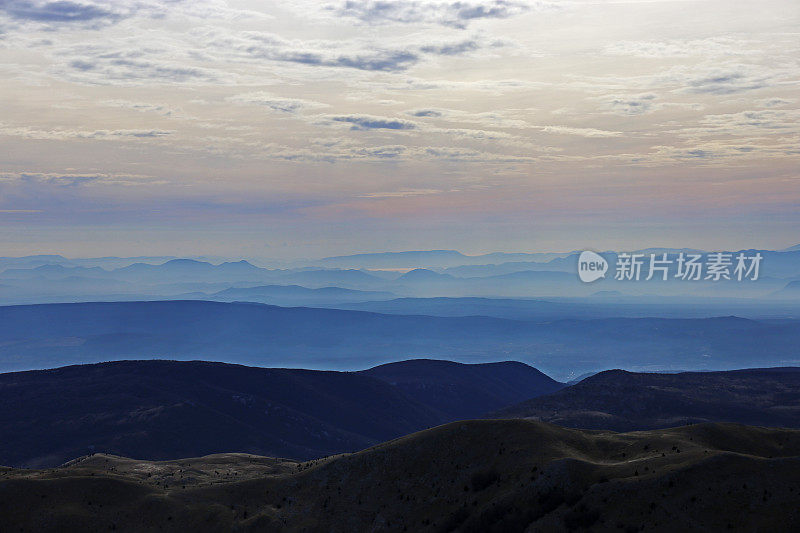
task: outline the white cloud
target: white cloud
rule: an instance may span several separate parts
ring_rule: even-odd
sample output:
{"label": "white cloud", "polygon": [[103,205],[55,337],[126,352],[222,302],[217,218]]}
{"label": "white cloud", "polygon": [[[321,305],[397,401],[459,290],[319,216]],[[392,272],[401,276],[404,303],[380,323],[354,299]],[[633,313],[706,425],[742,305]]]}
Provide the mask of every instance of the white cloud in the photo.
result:
{"label": "white cloud", "polygon": [[262,91],[243,93],[226,98],[227,101],[240,104],[247,104],[263,106],[267,107],[275,111],[287,113],[295,113],[304,111],[329,107],[329,105],[319,102],[296,98],[287,98],[276,96],[270,93]]}
{"label": "white cloud", "polygon": [[167,180],[146,175],[114,173],[74,173],[36,172],[0,172],[0,182],[30,182],[58,186],[83,186],[102,185],[125,186],[160,185],[168,183]]}
{"label": "white cloud", "polygon": [[740,55],[747,55],[757,53],[749,47],[756,44],[746,40],[738,40],[730,38],[708,38],[706,39],[694,39],[651,41],[618,41],[608,45],[603,50],[604,54],[619,56],[627,56],[656,59],[675,58],[687,58],[694,57],[707,58],[711,56]]}
{"label": "white cloud", "polygon": [[393,191],[370,193],[359,195],[360,198],[402,198],[418,196],[425,196],[439,194],[445,191],[438,189],[403,189],[398,191]]}
{"label": "white cloud", "polygon": [[19,137],[30,139],[43,140],[93,139],[100,140],[141,140],[165,137],[175,133],[169,130],[147,129],[92,130],[83,130],[56,128],[47,130],[28,127],[17,127],[0,124],[0,135]]}
{"label": "white cloud", "polygon": [[623,134],[622,132],[616,131],[611,131],[592,128],[585,128],[561,126],[544,126],[540,129],[546,133],[551,133],[563,135],[572,135],[591,138],[598,138],[617,137]]}

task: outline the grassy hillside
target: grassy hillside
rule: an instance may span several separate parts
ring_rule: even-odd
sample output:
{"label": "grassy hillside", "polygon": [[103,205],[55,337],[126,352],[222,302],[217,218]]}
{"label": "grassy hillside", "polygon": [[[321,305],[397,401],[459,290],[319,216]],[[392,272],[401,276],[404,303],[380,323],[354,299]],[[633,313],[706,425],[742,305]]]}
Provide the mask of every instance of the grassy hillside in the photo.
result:
{"label": "grassy hillside", "polygon": [[589,528],[595,531],[727,531],[788,531],[800,528],[800,431],[713,424],[626,434],[572,430],[527,420],[490,420],[454,423],[417,433],[353,454],[304,463],[242,455],[222,455],[160,463],[151,463],[101,455],[83,458],[61,468],[37,471],[0,469],[0,529],[47,531],[72,529],[132,531],[370,531],[456,531],[473,532],[572,531]]}

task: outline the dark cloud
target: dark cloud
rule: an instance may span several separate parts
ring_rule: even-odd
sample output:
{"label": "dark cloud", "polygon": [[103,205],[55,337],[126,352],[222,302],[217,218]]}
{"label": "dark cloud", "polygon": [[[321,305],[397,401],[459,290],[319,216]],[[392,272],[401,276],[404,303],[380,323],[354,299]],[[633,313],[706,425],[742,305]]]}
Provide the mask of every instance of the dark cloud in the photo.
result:
{"label": "dark cloud", "polygon": [[348,115],[344,116],[338,116],[330,117],[332,121],[352,124],[351,129],[356,130],[386,129],[395,130],[409,130],[417,128],[415,123],[406,120],[365,115]]}
{"label": "dark cloud", "polygon": [[359,70],[392,72],[405,70],[419,61],[419,56],[411,52],[403,51],[386,51],[370,54],[340,55],[331,57],[315,52],[292,51],[282,50],[265,50],[261,52],[254,51],[256,55],[270,60],[302,64],[313,66],[336,67],[354,68]]}
{"label": "dark cloud", "polygon": [[608,108],[614,113],[626,115],[640,115],[648,113],[656,109],[656,94],[643,94],[630,96],[614,98],[608,101]]}
{"label": "dark cloud", "polygon": [[487,0],[475,2],[458,1],[448,2],[382,0],[349,0],[337,8],[332,8],[337,15],[352,17],[367,23],[376,24],[392,22],[399,23],[432,23],[464,29],[470,21],[480,19],[502,19],[522,13],[530,9],[525,3],[508,0]]}
{"label": "dark cloud", "polygon": [[242,39],[215,39],[208,44],[222,50],[234,50],[242,57],[253,59],[262,59],[313,66],[350,68],[368,71],[396,72],[405,70],[417,63],[420,59],[419,54],[411,51],[403,50],[379,49],[366,52],[337,52],[336,50],[304,49],[304,43],[291,42],[272,35],[245,33]]}
{"label": "dark cloud", "polygon": [[0,10],[15,19],[49,23],[56,22],[89,22],[101,20],[114,21],[121,17],[119,13],[105,9],[97,5],[73,2],[66,0],[42,3],[16,0],[3,0],[0,4]]}
{"label": "dark cloud", "polygon": [[468,40],[457,43],[438,45],[427,45],[420,48],[420,51],[431,54],[452,56],[464,54],[464,53],[476,50],[481,46],[474,40]]}
{"label": "dark cloud", "polygon": [[[421,60],[420,54],[406,50],[382,50],[370,53],[356,54],[343,54],[331,56],[320,52],[312,52],[277,50],[266,50],[264,56],[269,59],[315,66],[352,68],[367,71],[397,72],[406,70]],[[419,48],[419,52],[424,54],[453,56],[475,50],[480,47],[476,41],[471,40],[453,44],[427,45]]]}
{"label": "dark cloud", "polygon": [[409,114],[416,117],[442,117],[443,113],[439,111],[431,109],[421,109],[423,110],[410,111]]}
{"label": "dark cloud", "polygon": [[52,25],[67,24],[77,24],[97,28],[112,24],[131,15],[132,11],[113,8],[114,4],[109,2],[110,7],[90,3],[72,2],[68,0],[59,0],[55,2],[32,2],[24,0],[0,0],[0,13],[4,13],[12,19],[21,22],[28,22]]}
{"label": "dark cloud", "polygon": [[415,53],[404,51],[393,51],[386,53],[370,56],[359,55],[350,57],[346,56],[342,56],[328,62],[330,66],[350,67],[361,70],[376,71],[395,71],[404,70],[418,61],[419,57]]}
{"label": "dark cloud", "polygon": [[724,72],[718,74],[716,73],[689,80],[685,91],[690,93],[701,94],[715,94],[720,95],[731,94],[759,89],[769,86],[769,79],[765,76],[754,75],[748,72]]}
{"label": "dark cloud", "polygon": [[195,33],[196,37],[202,38],[205,48],[205,53],[223,60],[235,60],[254,61],[263,60],[297,64],[314,67],[343,68],[379,72],[403,72],[422,62],[426,57],[432,55],[451,56],[468,53],[481,47],[481,43],[474,39],[452,42],[441,42],[392,47],[362,40],[345,40],[335,41],[313,40],[308,41],[285,39],[273,33],[251,31],[237,32],[227,32],[216,30],[208,30]]}
{"label": "dark cloud", "polygon": [[95,69],[95,64],[88,61],[80,60],[74,60],[69,63],[69,66],[73,68],[80,71],[89,71]]}
{"label": "dark cloud", "polygon": [[686,152],[686,153],[688,157],[697,158],[706,158],[711,157],[711,153],[705,150],[699,149],[694,149]]}
{"label": "dark cloud", "polygon": [[79,46],[61,52],[62,56],[73,56],[63,63],[62,73],[70,80],[103,84],[123,84],[138,83],[145,80],[157,82],[178,83],[193,81],[213,81],[217,78],[214,73],[204,68],[188,66],[173,59],[168,62],[148,58],[148,54],[157,55],[168,55],[163,51],[144,53],[138,50],[108,49],[90,46]]}

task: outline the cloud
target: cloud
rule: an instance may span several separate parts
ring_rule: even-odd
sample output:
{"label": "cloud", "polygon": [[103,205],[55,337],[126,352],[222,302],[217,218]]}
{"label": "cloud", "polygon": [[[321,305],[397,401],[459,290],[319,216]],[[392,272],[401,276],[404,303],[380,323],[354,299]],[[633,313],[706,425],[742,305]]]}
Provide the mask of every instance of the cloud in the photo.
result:
{"label": "cloud", "polygon": [[278,97],[263,91],[257,91],[259,92],[243,93],[226,98],[227,101],[242,104],[248,104],[264,106],[269,108],[275,111],[287,113],[295,113],[307,110],[329,107],[327,104],[302,99]]}
{"label": "cloud", "polygon": [[404,189],[397,191],[393,191],[370,193],[363,194],[358,196],[360,198],[402,198],[418,196],[424,196],[443,193],[445,191],[438,189]]}
{"label": "cloud", "polygon": [[353,156],[360,157],[386,159],[391,159],[399,157],[406,152],[407,148],[401,145],[391,145],[387,146],[383,146],[359,148],[351,152]]}
{"label": "cloud", "polygon": [[91,130],[52,129],[46,130],[25,127],[16,127],[0,124],[0,135],[19,137],[38,140],[96,139],[103,140],[116,140],[158,138],[168,136],[174,133],[173,131],[149,129]]}
{"label": "cloud", "polygon": [[706,39],[678,39],[658,41],[618,41],[605,47],[603,51],[606,55],[627,56],[656,59],[696,57],[705,57],[721,55],[739,55],[752,54],[753,52],[747,49],[748,42],[735,40],[730,38],[708,38]]}
{"label": "cloud", "polygon": [[400,50],[386,50],[373,53],[365,53],[350,55],[346,54],[328,57],[324,54],[315,52],[304,52],[282,51],[267,55],[268,58],[278,61],[298,63],[311,66],[342,67],[368,71],[380,71],[391,72],[404,70],[418,62],[419,56],[412,52]]}
{"label": "cloud", "polygon": [[146,102],[138,102],[119,99],[112,99],[98,102],[98,104],[108,107],[127,109],[139,112],[149,112],[156,113],[163,116],[172,116],[176,111],[170,107],[165,105],[145,103]]}
{"label": "cloud", "polygon": [[145,47],[130,41],[105,44],[90,44],[71,46],[57,51],[55,56],[62,61],[52,69],[55,74],[70,81],[103,85],[139,85],[144,82],[167,83],[210,82],[222,79],[216,72],[201,67],[188,65],[189,61],[180,59],[185,55],[185,50],[176,49]]}
{"label": "cloud", "polygon": [[697,164],[708,165],[726,165],[731,158],[742,159],[788,158],[794,161],[800,153],[800,149],[795,138],[794,142],[763,144],[730,141],[726,142],[713,140],[700,144],[696,141],[692,141],[689,146],[655,146],[652,161],[657,164],[669,161],[691,161]]}
{"label": "cloud", "polygon": [[418,126],[413,122],[401,119],[381,117],[368,115],[346,115],[344,116],[335,116],[329,117],[333,122],[347,123],[352,124],[351,129],[356,130],[388,129],[389,130],[413,130]]}
{"label": "cloud", "polygon": [[606,108],[612,113],[624,115],[640,115],[655,111],[659,106],[655,103],[656,95],[651,93],[632,95],[624,97],[606,97]]}
{"label": "cloud", "polygon": [[409,116],[419,117],[434,118],[443,117],[443,112],[433,109],[421,109],[419,110],[413,110],[408,112]]}
{"label": "cloud", "polygon": [[599,138],[616,137],[620,136],[623,132],[615,131],[610,131],[591,128],[565,127],[566,126],[545,126],[541,127],[542,132],[568,135],[573,135],[591,138]]}
{"label": "cloud", "polygon": [[[461,1],[438,2],[434,1],[368,0],[348,0],[338,7],[331,6],[327,8],[338,16],[350,17],[369,24],[401,23],[406,24],[419,23],[436,24],[461,29],[466,28],[470,22],[481,19],[504,19],[530,11],[532,5],[511,0],[487,0],[475,2]],[[546,6],[553,7],[552,3],[538,2],[532,6],[541,8]]]}
{"label": "cloud", "polygon": [[459,162],[482,163],[490,164],[495,163],[519,163],[536,161],[536,157],[526,156],[519,156],[468,149],[464,148],[435,146],[422,149],[417,155],[421,158],[427,158],[437,160]]}
{"label": "cloud", "polygon": [[419,44],[403,41],[393,44],[385,41],[380,43],[362,39],[330,40],[287,40],[273,33],[251,31],[225,32],[218,28],[206,29],[193,32],[194,37],[205,55],[219,60],[262,61],[271,61],[315,67],[344,68],[373,72],[400,72],[405,71],[422,61],[427,56],[452,56],[461,55],[480,49],[482,44],[476,39],[438,42]]}
{"label": "cloud", "polygon": [[401,145],[387,145],[365,146],[363,142],[354,142],[347,139],[335,137],[337,138],[315,138],[309,139],[301,146],[297,147],[274,144],[262,145],[262,152],[258,154],[260,158],[271,160],[319,162],[334,163],[342,161],[383,161],[399,159],[409,151],[408,147]]}
{"label": "cloud", "polygon": [[[520,118],[520,109],[505,112],[499,111],[473,112],[455,109],[433,108],[423,108],[406,111],[406,115],[422,118],[442,118],[448,122],[452,123],[469,124],[469,125],[476,124],[484,127],[493,128],[526,129],[535,127]],[[478,130],[471,129],[463,130],[473,132]],[[511,116],[516,118],[509,118]]]}
{"label": "cloud", "polygon": [[465,53],[479,49],[481,47],[476,40],[467,40],[456,43],[423,46],[419,49],[425,53],[448,56],[461,55]]}
{"label": "cloud", "polygon": [[363,140],[357,141],[339,137],[311,139],[303,146],[297,147],[274,145],[264,146],[264,151],[259,156],[265,159],[295,161],[324,162],[333,163],[351,161],[377,161],[398,160],[424,162],[452,162],[478,164],[502,164],[529,163],[537,160],[537,157],[492,152],[452,146],[421,146],[387,145],[365,146]]}
{"label": "cloud", "polygon": [[256,11],[231,8],[224,2],[213,0],[194,0],[190,2],[182,0],[57,0],[50,1],[35,0],[1,0],[0,5],[0,14],[4,13],[13,21],[24,24],[43,25],[47,30],[75,27],[99,29],[136,16],[144,16],[152,19],[178,15],[208,20],[270,19],[269,15]]}
{"label": "cloud", "polygon": [[551,87],[553,84],[548,82],[514,79],[497,78],[489,79],[480,79],[472,81],[460,81],[436,79],[426,79],[414,77],[405,77],[405,78],[385,81],[363,80],[357,81],[355,85],[362,90],[371,92],[388,91],[418,92],[423,91],[480,91],[500,95],[512,91],[526,91]]}
{"label": "cloud", "polygon": [[681,64],[656,73],[627,76],[575,76],[576,80],[568,83],[570,87],[602,94],[606,92],[637,89],[648,91],[663,89],[676,93],[708,95],[724,95],[740,93],[792,83],[796,77],[796,70],[789,65],[775,61],[770,64],[708,61],[697,64]]}
{"label": "cloud", "polygon": [[769,98],[765,99],[762,99],[755,102],[758,106],[763,108],[784,107],[792,104],[796,102],[796,99],[778,98]]}
{"label": "cloud", "polygon": [[685,137],[697,138],[706,137],[741,137],[745,136],[758,137],[771,134],[777,134],[784,136],[791,134],[800,134],[800,110],[792,109],[760,109],[724,114],[710,114],[702,117],[698,127],[687,127],[670,132]]}
{"label": "cloud", "polygon": [[34,2],[22,0],[4,0],[0,5],[0,9],[14,19],[20,20],[51,23],[56,22],[88,22],[102,20],[113,22],[126,15],[119,11],[112,11],[97,4],[64,0],[49,2]]}
{"label": "cloud", "polygon": [[770,86],[773,77],[769,74],[755,72],[753,68],[742,65],[710,69],[709,71],[692,76],[685,80],[685,85],[680,92],[696,94],[704,94],[723,95],[755,90]]}
{"label": "cloud", "polygon": [[31,183],[49,185],[61,187],[72,187],[88,185],[105,185],[132,186],[164,184],[169,183],[165,180],[146,175],[111,173],[68,173],[24,172],[0,172],[0,183],[5,182]]}
{"label": "cloud", "polygon": [[249,31],[239,32],[223,32],[218,29],[207,29],[193,33],[199,43],[202,42],[204,52],[222,60],[229,59],[285,62],[309,66],[347,68],[368,71],[396,72],[405,70],[420,61],[420,54],[410,49],[393,49],[355,41],[314,41],[288,40],[271,33]]}

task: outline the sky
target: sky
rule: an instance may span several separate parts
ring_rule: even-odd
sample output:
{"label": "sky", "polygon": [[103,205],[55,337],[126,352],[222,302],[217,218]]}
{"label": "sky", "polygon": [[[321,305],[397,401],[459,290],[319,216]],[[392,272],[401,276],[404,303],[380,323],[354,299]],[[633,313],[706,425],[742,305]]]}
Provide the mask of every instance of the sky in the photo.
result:
{"label": "sky", "polygon": [[570,0],[251,1],[199,0],[0,0],[0,256],[52,252],[70,256],[190,254],[290,259],[382,250],[454,249],[473,254],[497,251],[627,250],[663,246],[711,249],[781,248],[800,243],[800,3],[795,0]]}

